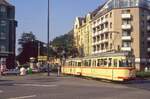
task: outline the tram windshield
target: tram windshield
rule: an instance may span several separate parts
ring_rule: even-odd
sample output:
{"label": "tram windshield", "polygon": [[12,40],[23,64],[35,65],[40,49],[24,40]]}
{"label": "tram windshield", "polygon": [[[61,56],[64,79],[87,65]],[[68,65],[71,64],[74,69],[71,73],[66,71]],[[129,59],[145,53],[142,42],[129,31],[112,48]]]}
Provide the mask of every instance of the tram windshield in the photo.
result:
{"label": "tram windshield", "polygon": [[127,59],[123,59],[119,61],[119,67],[132,67],[133,66],[133,62],[131,60]]}

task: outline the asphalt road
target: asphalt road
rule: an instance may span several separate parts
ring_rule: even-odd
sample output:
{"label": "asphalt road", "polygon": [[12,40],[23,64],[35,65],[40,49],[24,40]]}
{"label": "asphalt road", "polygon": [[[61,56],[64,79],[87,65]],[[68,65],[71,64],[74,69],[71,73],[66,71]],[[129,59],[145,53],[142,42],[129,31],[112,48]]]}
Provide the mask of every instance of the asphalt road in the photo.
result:
{"label": "asphalt road", "polygon": [[0,99],[149,99],[150,97],[150,80],[138,80],[132,81],[125,83],[118,83],[103,81],[98,81],[89,79],[77,78],[78,77],[64,76],[58,77],[54,74],[49,77],[43,74],[36,74],[38,75],[18,76],[9,76],[1,77],[0,75]]}

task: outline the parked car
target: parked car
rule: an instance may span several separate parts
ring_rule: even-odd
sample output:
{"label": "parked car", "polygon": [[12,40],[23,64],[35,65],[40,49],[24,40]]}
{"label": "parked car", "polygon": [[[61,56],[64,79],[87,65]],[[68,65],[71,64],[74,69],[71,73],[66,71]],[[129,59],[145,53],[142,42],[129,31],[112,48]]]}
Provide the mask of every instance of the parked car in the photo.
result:
{"label": "parked car", "polygon": [[[48,72],[48,67],[46,63],[45,65],[44,65],[40,67],[39,66],[39,71],[42,72]],[[51,65],[49,69],[51,72]]]}
{"label": "parked car", "polygon": [[16,76],[20,74],[20,73],[19,69],[8,69],[2,73],[4,74],[2,75],[16,75]]}

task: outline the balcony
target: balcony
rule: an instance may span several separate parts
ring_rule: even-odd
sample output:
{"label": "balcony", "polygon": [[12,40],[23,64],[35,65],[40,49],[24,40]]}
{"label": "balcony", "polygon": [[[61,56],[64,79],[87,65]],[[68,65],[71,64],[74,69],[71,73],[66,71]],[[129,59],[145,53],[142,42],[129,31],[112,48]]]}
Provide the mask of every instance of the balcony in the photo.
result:
{"label": "balcony", "polygon": [[147,37],[147,41],[150,41],[150,37]]}
{"label": "balcony", "polygon": [[108,32],[108,28],[104,28],[102,32],[104,32],[102,33]]}
{"label": "balcony", "polygon": [[147,31],[150,31],[150,26],[147,26]]}
{"label": "balcony", "polygon": [[131,51],[131,47],[122,47],[121,50],[124,51]]}
{"label": "balcony", "polygon": [[122,36],[122,40],[132,41],[130,40],[132,40],[132,37],[130,36]]}
{"label": "balcony", "polygon": [[106,23],[107,21],[108,20],[104,18],[101,22],[102,23]]}
{"label": "balcony", "polygon": [[147,21],[150,21],[150,15],[148,16],[147,17]]}
{"label": "balcony", "polygon": [[150,52],[150,48],[147,48],[147,51]]}
{"label": "balcony", "polygon": [[131,28],[131,24],[124,24],[123,26],[122,24],[122,29],[125,30],[130,30]]}
{"label": "balcony", "polygon": [[131,19],[131,14],[122,14],[122,19]]}

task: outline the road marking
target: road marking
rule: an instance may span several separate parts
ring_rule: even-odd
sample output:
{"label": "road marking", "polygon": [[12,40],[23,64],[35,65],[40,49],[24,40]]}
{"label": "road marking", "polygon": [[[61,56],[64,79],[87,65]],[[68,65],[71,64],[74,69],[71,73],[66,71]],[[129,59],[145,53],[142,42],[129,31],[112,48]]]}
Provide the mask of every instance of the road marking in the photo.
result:
{"label": "road marking", "polygon": [[0,93],[3,93],[2,89],[1,91],[0,89]]}
{"label": "road marking", "polygon": [[28,96],[23,96],[11,98],[7,98],[10,99],[24,99],[36,97],[36,95],[32,95]]}
{"label": "road marking", "polygon": [[15,84],[13,85],[20,86],[26,86],[39,87],[55,87],[57,85],[46,85],[34,84]]}

